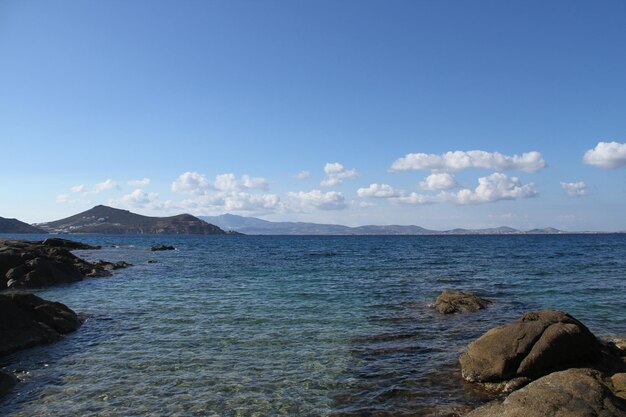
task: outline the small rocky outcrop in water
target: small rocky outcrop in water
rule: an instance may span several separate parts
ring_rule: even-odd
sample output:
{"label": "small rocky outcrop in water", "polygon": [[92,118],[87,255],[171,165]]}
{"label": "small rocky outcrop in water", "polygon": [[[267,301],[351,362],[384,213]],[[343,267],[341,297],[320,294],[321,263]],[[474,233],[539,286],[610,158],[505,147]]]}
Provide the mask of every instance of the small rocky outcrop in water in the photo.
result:
{"label": "small rocky outcrop in water", "polygon": [[81,321],[76,313],[63,304],[45,300],[32,294],[11,294],[9,295],[0,295],[0,356],[29,347],[56,340],[63,334],[69,333],[80,327]]}
{"label": "small rocky outcrop in water", "polygon": [[616,396],[610,389],[611,383],[596,370],[584,369],[571,369],[553,373],[543,377],[512,393],[502,402],[493,402],[478,408],[469,413],[466,417],[567,417],[571,416],[584,417],[622,417],[626,415],[626,400]]}
{"label": "small rocky outcrop in water", "polygon": [[[72,254],[68,248],[86,248],[83,244],[62,239],[47,239],[42,242],[14,240],[0,240],[0,288],[26,288],[43,287],[63,283],[68,283],[78,281],[86,277],[110,275],[109,269],[115,269],[88,262]],[[117,267],[129,266],[127,264],[116,263]]]}
{"label": "small rocky outcrop in water", "polygon": [[102,246],[94,246],[83,243],[65,239],[57,238],[47,238],[41,242],[44,246],[59,247],[64,248],[70,250],[93,250],[100,249]]}
{"label": "small rocky outcrop in water", "polygon": [[527,313],[514,322],[490,330],[468,346],[467,352],[460,357],[463,378],[472,382],[496,382],[521,377],[537,378],[553,371],[561,370],[577,366],[587,366],[598,362],[602,356],[602,346],[592,333],[580,322],[564,312],[553,310],[541,310]]}
{"label": "small rocky outcrop in water", "polygon": [[465,292],[458,290],[444,290],[437,298],[434,304],[435,309],[442,314],[452,314],[458,312],[475,312],[488,306],[492,302],[469,292]]}
{"label": "small rocky outcrop in water", "polygon": [[173,246],[169,245],[155,245],[151,247],[151,251],[164,251],[173,250],[177,249]]}
{"label": "small rocky outcrop in water", "polygon": [[110,262],[100,260],[94,263],[95,267],[96,265],[97,270],[103,270],[107,271],[120,269],[125,268],[126,268],[133,265],[124,261]]}

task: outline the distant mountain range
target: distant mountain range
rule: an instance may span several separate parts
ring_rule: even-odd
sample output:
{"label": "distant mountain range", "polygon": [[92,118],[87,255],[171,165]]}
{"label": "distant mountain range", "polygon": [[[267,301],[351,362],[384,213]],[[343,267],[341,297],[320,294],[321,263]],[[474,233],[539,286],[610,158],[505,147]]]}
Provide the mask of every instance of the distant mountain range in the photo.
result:
{"label": "distant mountain range", "polygon": [[426,229],[420,226],[408,225],[393,225],[383,226],[371,225],[351,227],[341,225],[298,222],[273,222],[251,217],[246,217],[228,214],[217,216],[199,216],[200,218],[218,226],[225,230],[230,230],[252,235],[509,235],[532,234],[559,234],[568,233],[554,228],[537,229],[523,231],[509,227],[503,227],[480,229],[464,229],[460,228],[442,231]]}
{"label": "distant mountain range", "polygon": [[26,233],[30,234],[43,233],[48,233],[43,230],[39,228],[20,221],[16,219],[12,219],[0,217],[0,233]]}
{"label": "distant mountain range", "polygon": [[90,233],[113,234],[185,234],[208,235],[242,234],[257,235],[508,235],[594,233],[604,232],[566,232],[551,227],[524,231],[505,226],[501,227],[480,229],[467,229],[459,228],[448,230],[433,230],[413,225],[368,225],[355,227],[333,224],[323,224],[304,222],[273,222],[257,218],[226,214],[218,216],[202,216],[196,217],[189,214],[183,214],[167,217],[152,217],[135,214],[130,211],[99,205],[87,211],[59,220],[31,225],[15,219],[0,218],[0,233]]}
{"label": "distant mountain range", "polygon": [[131,212],[102,205],[98,205],[89,210],[60,220],[35,225],[49,233],[91,233],[114,234],[187,234],[210,235],[223,235],[228,233],[216,226],[189,214],[184,214],[168,217],[152,217],[136,214]]}

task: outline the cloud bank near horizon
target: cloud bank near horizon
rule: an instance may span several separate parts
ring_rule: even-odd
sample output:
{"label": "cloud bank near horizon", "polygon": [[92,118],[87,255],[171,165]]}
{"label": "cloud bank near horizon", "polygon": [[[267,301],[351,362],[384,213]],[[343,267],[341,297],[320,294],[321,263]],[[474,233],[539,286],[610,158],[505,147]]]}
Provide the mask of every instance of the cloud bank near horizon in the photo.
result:
{"label": "cloud bank near horizon", "polygon": [[[522,181],[520,177],[507,175],[501,171],[520,171],[535,175],[548,165],[541,153],[534,151],[511,155],[479,150],[465,151],[450,151],[439,154],[410,153],[392,162],[390,172],[421,170],[430,170],[430,174],[420,180],[416,178],[412,186],[422,191],[399,188],[389,183],[373,182],[366,186],[354,187],[353,196],[345,190],[348,180],[357,178],[359,174],[355,168],[348,169],[340,162],[327,163],[322,167],[323,177],[317,180],[322,187],[343,187],[344,191],[316,189],[288,191],[280,193],[270,192],[270,182],[267,178],[245,174],[238,176],[231,172],[219,174],[211,178],[196,171],[186,171],[177,176],[170,184],[169,190],[174,198],[161,199],[161,193],[147,189],[155,186],[148,177],[121,182],[133,187],[131,191],[117,197],[108,198],[108,203],[128,208],[162,211],[184,210],[196,214],[213,214],[227,212],[241,212],[251,214],[290,213],[304,213],[316,211],[334,211],[352,209],[367,209],[385,202],[398,206],[415,206],[447,203],[458,206],[487,204],[507,200],[519,200],[539,197],[539,188],[534,182]],[[617,142],[598,142],[596,146],[583,154],[584,164],[606,169],[626,167],[626,144]],[[124,188],[118,182],[110,178],[89,187],[83,184],[72,186],[69,193],[57,195],[57,203],[89,204],[87,197],[108,193],[118,192]],[[476,178],[477,186],[473,188],[461,185],[454,174],[469,169],[483,169],[496,171]],[[588,184],[584,181],[558,183],[569,197],[581,197],[589,194]],[[311,171],[302,170],[290,177],[294,182],[312,178]]]}

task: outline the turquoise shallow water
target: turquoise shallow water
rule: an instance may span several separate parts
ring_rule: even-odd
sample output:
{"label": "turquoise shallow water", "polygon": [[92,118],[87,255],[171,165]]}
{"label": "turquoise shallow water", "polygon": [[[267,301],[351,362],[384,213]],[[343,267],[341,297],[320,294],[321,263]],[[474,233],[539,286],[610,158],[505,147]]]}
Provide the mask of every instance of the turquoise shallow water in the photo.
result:
{"label": "turquoise shallow water", "polygon": [[[563,236],[295,237],[214,236],[205,237],[71,236],[76,240],[107,246],[102,250],[76,252],[87,259],[126,260],[136,265],[107,278],[90,279],[70,285],[37,291],[40,296],[65,303],[87,319],[82,328],[55,344],[26,350],[4,358],[0,364],[20,373],[23,383],[0,403],[0,415],[15,416],[426,416],[448,415],[480,403],[480,395],[461,380],[456,360],[468,342],[493,326],[513,320],[526,311],[541,308],[563,309],[581,320],[597,335],[626,335],[626,234]],[[472,314],[439,317],[429,305],[445,287],[471,290],[496,301],[489,309]],[[149,252],[150,245],[160,243],[175,245],[178,251]]]}

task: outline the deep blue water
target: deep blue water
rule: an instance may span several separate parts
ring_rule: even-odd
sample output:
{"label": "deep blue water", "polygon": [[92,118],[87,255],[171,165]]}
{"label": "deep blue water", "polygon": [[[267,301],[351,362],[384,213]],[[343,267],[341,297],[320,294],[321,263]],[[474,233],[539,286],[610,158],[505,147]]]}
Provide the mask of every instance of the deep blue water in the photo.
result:
{"label": "deep blue water", "polygon": [[[493,326],[514,320],[525,311],[544,308],[563,309],[578,318],[599,336],[626,335],[626,235],[342,237],[164,236],[84,236],[70,238],[107,247],[97,251],[76,251],[87,259],[125,260],[136,265],[106,278],[96,278],[65,286],[36,291],[42,297],[63,302],[87,318],[80,330],[51,345],[34,348],[6,357],[1,364],[19,372],[23,382],[0,403],[0,415],[13,416],[348,416],[439,416],[462,411],[482,401],[477,390],[461,381],[457,358],[469,342]],[[474,314],[439,316],[428,306],[445,287],[470,290],[496,301],[490,308]],[[177,251],[149,252],[149,246],[160,243],[176,245]]]}

